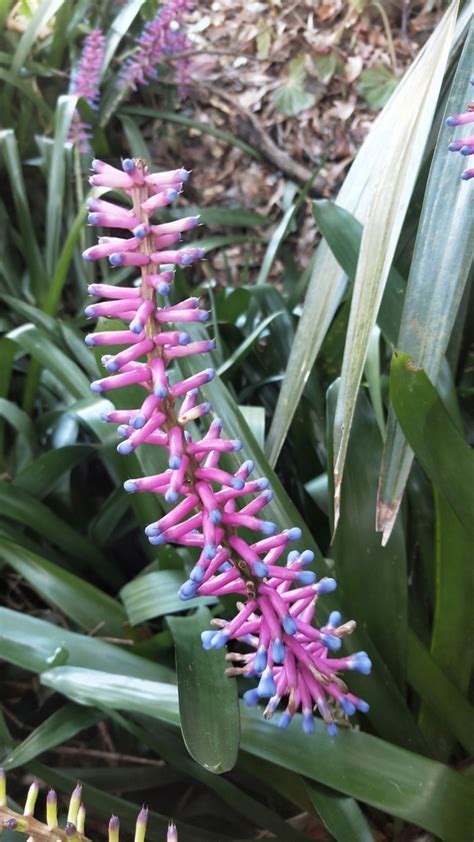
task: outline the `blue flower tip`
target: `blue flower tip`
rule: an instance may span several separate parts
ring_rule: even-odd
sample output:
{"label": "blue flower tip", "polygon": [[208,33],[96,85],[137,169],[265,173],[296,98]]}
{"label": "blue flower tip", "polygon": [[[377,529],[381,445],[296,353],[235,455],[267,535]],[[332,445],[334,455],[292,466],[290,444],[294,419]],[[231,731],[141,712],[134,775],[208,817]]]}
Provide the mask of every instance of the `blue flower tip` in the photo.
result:
{"label": "blue flower tip", "polygon": [[357,704],[356,706],[359,711],[365,714],[369,712],[370,708],[369,704],[366,701],[362,700],[358,700]]}
{"label": "blue flower tip", "polygon": [[269,486],[269,482],[267,478],[263,477],[258,480],[258,486],[260,490],[264,490],[268,488]]}
{"label": "blue flower tip", "polygon": [[244,480],[238,477],[233,477],[231,483],[231,487],[232,487],[236,490],[241,490],[243,489],[245,484]]}
{"label": "blue flower tip", "polygon": [[181,466],[182,460],[181,456],[177,455],[172,455],[169,459],[169,467],[173,470],[178,470]]}
{"label": "blue flower tip", "polygon": [[202,322],[207,322],[209,318],[209,314],[208,311],[204,310],[200,310],[199,313],[199,320]]}
{"label": "blue flower tip", "polygon": [[257,690],[258,694],[260,698],[270,698],[276,694],[276,688],[272,674],[270,669],[267,667],[264,671],[260,679]]}
{"label": "blue flower tip", "polygon": [[121,454],[122,455],[129,455],[134,449],[133,444],[128,441],[124,441],[119,443],[117,447],[117,452]]}
{"label": "blue flower tip", "polygon": [[339,702],[341,708],[348,717],[354,715],[356,709],[353,703],[343,697]]}
{"label": "blue flower tip", "polygon": [[303,716],[302,726],[304,734],[309,734],[314,733],[315,725],[313,717],[311,713],[304,713]]}
{"label": "blue flower tip", "polygon": [[209,544],[205,544],[203,551],[204,556],[207,560],[211,561],[215,558],[217,551],[217,549],[215,545]]}
{"label": "blue flower tip", "polygon": [[123,486],[124,490],[128,493],[133,493],[137,491],[137,487],[136,483],[131,480],[128,480],[124,482]]}
{"label": "blue flower tip", "polygon": [[139,414],[133,418],[131,419],[130,424],[135,430],[139,430],[140,429],[145,425],[146,421],[146,420],[143,415]]}
{"label": "blue flower tip", "polygon": [[286,711],[285,710],[280,717],[278,724],[279,728],[284,729],[286,729],[289,725],[291,721],[291,715]]}
{"label": "blue flower tip", "polygon": [[212,639],[215,635],[215,630],[206,630],[201,633],[201,639],[203,648],[207,650],[211,649],[211,643]]}
{"label": "blue flower tip", "polygon": [[164,496],[166,501],[170,504],[172,504],[176,502],[179,496],[177,491],[173,490],[174,489],[169,488],[166,492]]}
{"label": "blue flower tip", "polygon": [[336,724],[335,723],[331,723],[326,725],[326,729],[327,733],[331,736],[337,736],[338,732],[338,729]]}
{"label": "blue flower tip", "polygon": [[103,385],[99,382],[101,381],[93,381],[90,385],[91,392],[92,391],[96,393],[102,393],[103,391]]}
{"label": "blue flower tip", "polygon": [[106,362],[105,365],[106,370],[110,372],[111,373],[116,372],[119,368],[119,366],[113,359]]}
{"label": "blue flower tip", "polygon": [[282,618],[282,625],[286,634],[291,635],[295,634],[297,630],[296,622],[291,615],[287,615]]}
{"label": "blue flower tip", "polygon": [[94,305],[90,305],[85,308],[84,313],[88,318],[92,318],[95,316],[95,312]]}
{"label": "blue flower tip", "polygon": [[164,296],[169,294],[170,289],[170,285],[167,283],[162,283],[158,284],[157,290],[159,294]]}
{"label": "blue flower tip", "polygon": [[260,699],[260,698],[256,689],[250,689],[243,694],[243,698],[247,706],[252,707],[257,705]]}
{"label": "blue flower tip", "polygon": [[95,345],[95,338],[93,334],[87,334],[85,338],[85,344],[91,347]]}
{"label": "blue flower tip", "polygon": [[301,529],[297,527],[294,527],[287,530],[286,531],[287,536],[289,541],[291,542],[295,542],[301,539],[302,533]]}
{"label": "blue flower tip", "polygon": [[119,253],[114,253],[109,256],[109,263],[113,266],[120,266],[122,263],[122,255]]}
{"label": "blue flower tip", "polygon": [[314,552],[310,550],[304,550],[299,557],[302,564],[306,565],[311,563],[314,559]]}
{"label": "blue flower tip", "polygon": [[197,564],[192,570],[190,574],[190,579],[195,582],[199,584],[201,583],[203,579],[205,574],[205,570],[201,565]]}
{"label": "blue flower tip", "polygon": [[260,521],[260,531],[267,536],[271,536],[275,534],[277,530],[277,527],[275,523],[267,521]]}
{"label": "blue flower tip", "polygon": [[260,578],[265,578],[268,574],[268,567],[261,561],[256,561],[252,568],[253,573]]}
{"label": "blue flower tip", "polygon": [[285,648],[283,642],[279,639],[275,639],[272,646],[272,656],[274,663],[279,664],[283,663],[285,656]]}
{"label": "blue flower tip", "polygon": [[168,395],[167,389],[163,386],[159,385],[155,387],[154,392],[155,396],[159,398],[164,398]]}
{"label": "blue flower tip", "polygon": [[338,611],[334,611],[330,613],[328,621],[328,626],[332,628],[336,628],[341,624],[342,616],[340,612]]}
{"label": "blue flower tip", "polygon": [[180,599],[187,600],[193,598],[196,593],[198,589],[198,584],[189,579],[183,584],[179,590],[178,594]]}
{"label": "blue flower tip", "polygon": [[306,586],[313,584],[316,580],[316,574],[311,571],[298,571],[296,574],[296,578],[299,583]]}
{"label": "blue flower tip", "polygon": [[211,381],[215,377],[216,373],[215,369],[211,368],[207,368],[209,369],[206,369],[207,382]]}
{"label": "blue flower tip", "polygon": [[131,158],[127,158],[122,160],[122,167],[125,172],[129,173],[133,172],[136,168],[135,162]]}
{"label": "blue flower tip", "polygon": [[[98,214],[94,212],[88,214],[87,220],[88,224],[93,225],[97,225],[99,224],[99,220],[100,218]],[[85,253],[83,253],[83,258],[85,255]]]}
{"label": "blue flower tip", "polygon": [[214,509],[209,512],[209,516],[211,521],[214,525],[216,525],[221,522],[222,516],[222,515],[219,509]]}

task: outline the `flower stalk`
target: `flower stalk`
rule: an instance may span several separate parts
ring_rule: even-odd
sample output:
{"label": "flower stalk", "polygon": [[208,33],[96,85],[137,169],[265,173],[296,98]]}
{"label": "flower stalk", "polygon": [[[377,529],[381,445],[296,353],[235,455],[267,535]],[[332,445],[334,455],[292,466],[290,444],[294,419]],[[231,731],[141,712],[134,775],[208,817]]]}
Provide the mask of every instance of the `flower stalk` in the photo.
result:
{"label": "flower stalk", "polygon": [[[198,549],[198,559],[178,594],[184,601],[197,596],[236,594],[243,598],[232,621],[214,620],[217,629],[204,632],[201,638],[206,649],[220,648],[233,639],[252,651],[228,653],[228,676],[240,675],[257,680],[257,686],[243,694],[249,706],[268,699],[263,716],[269,719],[284,698],[287,706],[278,723],[284,728],[301,708],[305,733],[314,731],[313,710],[317,707],[331,736],[336,733],[334,703],[347,715],[368,710],[367,703],[349,692],[339,673],[342,669],[369,673],[370,661],[365,652],[342,658],[329,657],[341,647],[341,639],[355,628],[353,621],[344,623],[338,611],[332,613],[323,629],[312,625],[318,598],[337,587],[332,577],[317,581],[315,573],[305,568],[314,558],[312,551],[290,551],[284,566],[279,563],[289,544],[299,540],[302,532],[296,527],[278,532],[275,524],[258,516],[273,498],[265,478],[251,479],[254,464],[248,459],[232,474],[219,465],[223,454],[242,450],[242,441],[224,438],[222,421],[216,417],[206,426],[204,420],[212,408],[198,391],[216,375],[214,369],[206,368],[188,378],[180,379],[172,361],[186,356],[204,354],[214,349],[214,340],[193,341],[184,328],[189,322],[207,322],[208,314],[194,297],[170,306],[166,300],[173,277],[172,265],[186,266],[203,255],[199,248],[176,248],[182,232],[192,229],[199,221],[193,217],[157,225],[153,219],[155,212],[176,199],[190,173],[183,169],[151,174],[144,161],[126,159],[119,170],[95,160],[91,185],[122,190],[131,198],[131,209],[99,199],[91,199],[89,223],[129,231],[131,237],[104,237],[83,255],[89,260],[108,257],[111,266],[135,266],[141,274],[139,286],[117,287],[107,284],[92,284],[90,293],[105,300],[86,308],[86,316],[109,316],[125,322],[125,330],[89,334],[85,341],[91,346],[126,345],[125,350],[101,358],[109,376],[92,383],[92,390],[100,394],[135,383],[145,391],[141,407],[106,412],[104,420],[117,424],[122,441],[116,450],[125,456],[145,442],[165,449],[169,467],[159,475],[129,479],[123,486],[128,493],[148,491],[161,496],[169,510],[145,530],[150,542],[158,546],[167,542]],[[193,437],[187,426],[192,422],[200,431]],[[241,530],[255,534],[247,540]]]}

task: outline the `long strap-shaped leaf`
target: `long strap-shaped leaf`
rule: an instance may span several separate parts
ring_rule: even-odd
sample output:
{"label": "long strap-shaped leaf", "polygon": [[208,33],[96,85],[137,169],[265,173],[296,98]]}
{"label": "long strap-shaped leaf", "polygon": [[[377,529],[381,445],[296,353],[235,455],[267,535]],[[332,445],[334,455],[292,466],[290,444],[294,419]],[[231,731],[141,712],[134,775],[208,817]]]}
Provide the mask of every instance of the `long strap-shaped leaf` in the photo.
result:
{"label": "long strap-shaped leaf", "polygon": [[[294,344],[266,445],[266,453],[271,465],[275,465],[310,372],[346,288],[346,277],[326,243],[322,242],[317,249],[314,266]],[[337,204],[354,215],[361,224],[365,224],[372,202],[373,189],[384,166],[382,151],[387,147],[400,125],[400,114],[405,108],[404,103],[412,98],[412,92],[418,89],[418,75],[429,61],[434,44],[438,42],[440,30],[446,26],[443,20],[400,83],[389,101],[375,122],[366,140],[361,148],[337,197]],[[463,31],[469,21],[468,17],[460,16],[459,30]],[[452,23],[455,17],[455,10],[453,6],[450,11]]]}
{"label": "long strap-shaped leaf", "polygon": [[[469,274],[472,257],[472,242],[474,231],[474,217],[469,205],[472,196],[471,185],[460,180],[463,164],[462,156],[448,154],[447,147],[452,130],[443,123],[437,142],[429,177],[405,300],[397,346],[400,350],[410,355],[417,366],[423,367],[432,382],[436,382]],[[413,458],[413,452],[406,441],[392,407],[389,414],[387,435],[382,462],[377,508],[376,529],[383,532],[383,544],[388,541],[398,512]],[[451,90],[447,105],[447,113],[459,113],[464,109],[468,93],[474,43],[474,23],[472,23]]]}
{"label": "long strap-shaped leaf", "polygon": [[344,353],[340,386],[334,422],[334,481],[335,529],[339,518],[341,485],[357,394],[364,368],[371,332],[375,323],[392,261],[430,130],[454,32],[456,5],[452,4],[438,27],[423,60],[418,65],[400,99],[397,119],[385,149],[379,151],[384,165],[377,178],[371,205],[363,233]]}

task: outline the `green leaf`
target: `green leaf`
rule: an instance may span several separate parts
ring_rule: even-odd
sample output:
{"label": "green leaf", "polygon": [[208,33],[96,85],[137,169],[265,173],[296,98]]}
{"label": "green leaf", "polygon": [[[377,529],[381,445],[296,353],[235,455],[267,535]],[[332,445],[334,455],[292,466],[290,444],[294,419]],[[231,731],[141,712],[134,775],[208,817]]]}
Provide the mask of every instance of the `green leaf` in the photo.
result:
{"label": "green leaf", "polygon": [[168,622],[175,644],[180,716],[183,738],[190,754],[198,763],[211,772],[221,774],[232,769],[236,762],[239,746],[240,731],[237,682],[227,677],[224,672],[226,667],[225,650],[207,651],[202,647],[201,632],[210,629],[211,613],[202,606],[195,614],[184,618],[168,618]]}
{"label": "green leaf", "polygon": [[341,59],[337,50],[329,49],[329,52],[317,53],[313,58],[313,64],[319,79],[325,85],[327,85],[335,74],[344,73],[344,64]]}
{"label": "green leaf", "polygon": [[305,789],[307,794],[322,820],[326,828],[338,842],[374,842],[374,838],[365,817],[356,801],[348,796],[341,795],[334,791],[318,785],[305,782]]}
{"label": "green leaf", "polygon": [[33,45],[37,39],[39,34],[46,26],[51,18],[53,17],[63,4],[64,0],[42,0],[38,5],[34,13],[28,26],[24,32],[19,42],[13,57],[11,68],[13,73],[18,73],[21,69]]}
{"label": "green leaf", "polygon": [[235,350],[219,367],[217,370],[218,375],[228,375],[231,370],[237,365],[243,361],[250,352],[261,334],[275,319],[283,315],[287,315],[286,310],[281,310],[271,314],[267,318],[263,319],[257,326]]}
{"label": "green leaf", "polygon": [[460,742],[468,754],[474,754],[474,714],[471,703],[458,691],[459,677],[465,681],[466,672],[470,672],[469,656],[472,649],[472,621],[470,617],[469,639],[466,648],[462,645],[460,655],[450,649],[450,653],[457,656],[458,663],[462,658],[461,676],[456,676],[456,683],[448,679],[447,672],[442,671],[412,630],[408,630],[407,677],[410,684],[421,697],[425,704],[424,712],[430,711],[434,718],[433,726],[442,723],[443,729],[441,733],[429,727],[423,729],[429,739],[433,736],[440,742],[434,746],[444,754],[449,747],[446,743],[445,728]]}
{"label": "green leaf", "polygon": [[263,407],[259,406],[252,406],[247,405],[243,406],[240,406],[240,411],[258,446],[263,450],[265,438],[265,411]]}
{"label": "green leaf", "polygon": [[273,103],[278,111],[289,116],[293,116],[304,110],[310,108],[315,102],[315,96],[304,89],[307,76],[305,69],[305,56],[299,56],[290,61],[288,69],[288,78],[286,82],[274,91],[272,97]]}
{"label": "green leaf", "polygon": [[0,147],[3,153],[7,173],[9,178],[15,209],[22,238],[22,244],[30,276],[31,288],[36,297],[44,292],[45,276],[45,269],[38,243],[34,224],[32,218],[27,195],[15,133],[11,128],[0,132]]}
{"label": "green leaf", "polygon": [[70,618],[88,633],[99,630],[101,635],[107,635],[119,638],[123,636],[124,626],[126,619],[124,610],[114,599],[86,581],[5,538],[0,535],[0,557],[29,583],[48,602],[58,607],[65,616]]}
{"label": "green leaf", "polygon": [[92,664],[103,674],[111,672],[119,673],[123,676],[137,677],[158,681],[173,682],[175,677],[174,671],[158,663],[149,661],[119,647],[90,636],[78,634],[34,617],[0,607],[0,658],[36,673],[44,672],[57,664],[67,664],[77,667],[86,667]]}
{"label": "green leaf", "polygon": [[[474,596],[472,569],[472,542],[450,506],[435,487],[434,492],[436,512],[435,575],[436,591],[430,650],[433,659],[461,692],[466,694],[468,690],[474,653],[474,625],[472,611]],[[431,714],[430,707],[434,693],[430,692],[420,711],[419,719],[421,728],[439,758],[447,760],[451,754],[452,742],[446,735],[443,724],[449,720],[436,718]],[[450,695],[447,699],[452,719],[457,723],[460,718]],[[474,735],[474,722],[469,733]],[[437,692],[436,699],[440,698],[441,693]]]}
{"label": "green leaf", "polygon": [[239,138],[215,128],[211,123],[204,123],[173,112],[163,111],[140,106],[124,107],[123,111],[127,114],[138,117],[142,116],[176,123],[196,130],[202,133],[207,134],[232,146],[239,148],[255,160],[262,160],[262,155],[254,148]]}
{"label": "green leaf", "polygon": [[[322,344],[346,289],[346,278],[326,243],[322,241],[317,249],[311,278],[288,365],[267,441],[266,452],[271,465],[275,465],[306,383]],[[337,204],[356,216],[363,226],[372,210],[374,192],[387,166],[386,156],[381,151],[391,149],[393,143],[403,137],[402,131],[394,133],[394,126],[398,126],[416,112],[412,106],[420,92],[420,75],[431,78],[433,57],[437,60],[438,46],[456,13],[455,4],[449,6],[448,17],[440,23],[399,85],[375,123],[351,167],[337,198]],[[404,159],[405,144],[400,156]],[[399,172],[399,160],[394,171]]]}
{"label": "green leaf", "polygon": [[15,521],[33,530],[80,562],[82,567],[85,563],[103,564],[104,560],[102,555],[89,540],[60,517],[54,511],[22,489],[6,481],[0,481],[0,497],[2,516]]}
{"label": "green leaf", "polygon": [[[472,244],[474,229],[469,183],[459,181],[464,164],[461,155],[448,153],[446,149],[454,131],[443,120],[434,154],[424,200],[400,328],[396,347],[412,357],[416,365],[423,368],[432,382],[437,383],[443,359],[469,276],[472,260]],[[377,529],[383,532],[385,541],[396,518],[414,455],[405,440],[392,410],[389,414],[387,436],[381,471],[381,480],[377,511]],[[466,41],[447,103],[445,115],[462,111],[468,94],[474,46],[474,24],[471,23],[470,34]]]}
{"label": "green leaf", "polygon": [[114,56],[118,46],[124,35],[128,33],[133,23],[145,0],[127,0],[123,7],[108,27],[107,39],[104,57],[101,69],[101,77],[103,78],[110,63]]}
{"label": "green leaf", "polygon": [[398,83],[398,79],[394,74],[386,65],[379,63],[370,68],[363,70],[360,76],[358,86],[360,94],[365,100],[368,106],[372,110],[377,110],[381,108],[386,104]]}
{"label": "green leaf", "polygon": [[177,595],[184,578],[183,573],[172,570],[162,570],[140,575],[121,589],[120,594],[131,625],[137,625],[147,620],[201,606],[216,604],[217,599],[213,597],[200,597],[184,602]]}
{"label": "green leaf", "polygon": [[468,535],[474,536],[473,514],[474,508],[474,454],[458,432],[436,390],[423,370],[416,367],[407,353],[396,353],[392,360],[390,380],[390,399],[402,430],[422,467],[441,492],[463,525]]}
{"label": "green leaf", "polygon": [[[264,759],[323,784],[383,811],[420,826],[443,839],[469,840],[466,832],[472,817],[473,782],[447,767],[356,730],[343,729],[336,738],[329,736],[321,722],[316,722],[316,731],[310,742],[301,727],[301,715],[295,715],[291,733],[283,733],[275,721],[265,722],[260,711],[241,704],[241,749],[259,759]],[[80,703],[133,712],[178,725],[178,689],[162,683],[131,678],[125,681],[121,675],[106,675],[97,670],[57,667],[40,676],[42,683]]]}
{"label": "green leaf", "polygon": [[68,703],[55,712],[38,727],[29,734],[27,738],[13,749],[2,762],[2,766],[7,770],[13,769],[25,764],[54,747],[68,741],[83,730],[92,727],[103,718],[103,714],[92,709],[84,708],[72,703]]}
{"label": "green leaf", "polygon": [[26,324],[16,328],[8,334],[9,338],[14,341],[27,353],[31,354],[40,364],[54,375],[60,384],[76,398],[83,398],[90,395],[90,387],[88,379],[75,363],[69,358],[39,329],[30,324]]}
{"label": "green leaf", "polygon": [[55,132],[53,149],[49,168],[46,216],[46,247],[45,252],[46,270],[52,276],[56,269],[60,245],[60,240],[63,221],[63,204],[65,188],[66,164],[65,146],[67,142],[69,129],[76,106],[78,97],[74,95],[63,95],[58,98],[55,116]]}
{"label": "green leaf", "polygon": [[425,145],[428,138],[453,36],[457,7],[454,3],[449,8],[436,30],[434,39],[422,62],[420,53],[410,87],[406,85],[401,101],[396,133],[392,133],[392,140],[379,155],[384,163],[383,174],[378,180],[364,227],[353,293],[334,423],[334,488],[335,526],[338,522],[342,479],[357,395],[367,354],[371,331],[374,326],[398,240],[421,162]]}
{"label": "green leaf", "polygon": [[[336,563],[337,578],[342,580],[351,596],[351,607],[355,615],[362,618],[372,640],[403,692],[405,679],[407,611],[407,564],[403,529],[400,523],[387,547],[383,548],[374,527],[374,511],[382,446],[382,441],[373,412],[364,393],[360,392],[358,398],[341,497],[341,515],[332,546],[332,554]],[[338,381],[327,392],[327,429],[331,432],[338,392]],[[328,462],[332,461],[333,445],[329,431]],[[393,618],[387,624],[387,617]],[[328,467],[330,477],[331,463]]]}
{"label": "green leaf", "polygon": [[[61,481],[64,475],[69,472],[78,464],[84,461],[86,457],[95,452],[95,448],[90,445],[70,445],[45,452],[16,474],[13,480],[15,486],[23,489],[36,499],[41,500],[49,495]],[[0,414],[1,412],[1,400],[0,402]]]}

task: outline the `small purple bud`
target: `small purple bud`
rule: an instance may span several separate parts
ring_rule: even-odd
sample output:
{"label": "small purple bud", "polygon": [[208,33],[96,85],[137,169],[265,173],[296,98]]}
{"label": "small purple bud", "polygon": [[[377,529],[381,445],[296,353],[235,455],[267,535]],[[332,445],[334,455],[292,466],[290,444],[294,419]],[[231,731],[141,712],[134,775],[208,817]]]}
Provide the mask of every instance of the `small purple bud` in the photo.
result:
{"label": "small purple bud", "polygon": [[335,723],[331,723],[326,725],[326,729],[327,733],[331,736],[337,736],[338,730],[337,726]]}
{"label": "small purple bud", "polygon": [[252,707],[258,704],[260,700],[260,697],[257,689],[252,689],[247,691],[243,694],[243,698],[248,707]]}

